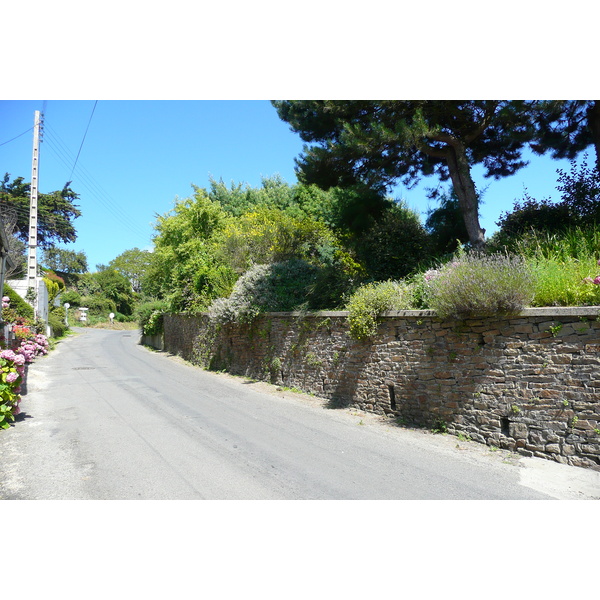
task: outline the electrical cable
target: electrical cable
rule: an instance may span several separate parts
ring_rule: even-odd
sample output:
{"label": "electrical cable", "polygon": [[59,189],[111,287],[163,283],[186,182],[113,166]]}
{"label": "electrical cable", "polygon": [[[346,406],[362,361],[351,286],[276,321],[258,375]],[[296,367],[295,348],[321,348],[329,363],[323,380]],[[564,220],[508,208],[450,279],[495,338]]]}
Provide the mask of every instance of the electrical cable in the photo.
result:
{"label": "electrical cable", "polygon": [[1,146],[5,145],[17,139],[30,132],[34,129],[34,127],[30,127],[29,129],[11,139],[6,141],[2,143],[0,143],[0,147]]}
{"label": "electrical cable", "polygon": [[98,102],[98,100],[96,100],[89,120],[78,152],[72,169],[71,174],[69,179],[72,180],[73,173],[77,164],[87,133]]}
{"label": "electrical cable", "polygon": [[[132,221],[129,216],[113,203],[108,195],[87,172],[81,165],[78,168],[81,183],[111,214],[120,220],[120,224],[123,225],[147,244],[148,234],[142,232],[138,224]],[[50,149],[64,165],[68,167],[71,161],[68,152],[57,133],[50,127],[46,125],[46,131],[47,135],[45,141]]]}

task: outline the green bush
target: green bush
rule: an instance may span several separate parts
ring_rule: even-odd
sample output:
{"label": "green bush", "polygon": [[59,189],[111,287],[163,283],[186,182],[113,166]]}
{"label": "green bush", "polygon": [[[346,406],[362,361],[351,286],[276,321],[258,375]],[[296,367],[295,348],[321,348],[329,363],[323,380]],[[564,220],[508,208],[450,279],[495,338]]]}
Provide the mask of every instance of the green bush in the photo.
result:
{"label": "green bush", "polygon": [[412,295],[411,288],[404,282],[387,281],[387,282],[367,284],[361,287],[351,296],[346,308],[349,313],[348,319],[350,328],[350,335],[354,338],[360,340],[371,337],[376,334],[378,323],[377,319],[381,313],[392,310],[412,309]]}
{"label": "green bush", "polygon": [[419,214],[409,208],[404,204],[399,204],[389,209],[368,229],[355,242],[357,254],[360,261],[365,266],[370,279],[381,281],[388,279],[399,280],[417,271],[421,263],[431,252],[431,247],[429,235],[420,221]]}
{"label": "green bush", "polygon": [[143,334],[149,336],[161,334],[163,331],[163,315],[168,309],[168,303],[164,300],[154,300],[139,304],[136,308],[135,313],[136,319]]}
{"label": "green bush", "polygon": [[57,338],[64,336],[68,329],[64,321],[64,308],[60,307],[61,308],[56,308],[51,311],[48,316],[48,324],[51,328],[52,332],[52,337]]}
{"label": "green bush", "polygon": [[89,309],[88,314],[88,320],[92,317],[101,317],[108,320],[108,315],[112,312],[116,312],[116,306],[114,301],[99,294],[94,295],[86,296],[81,296],[81,303],[80,307],[86,307]]}
{"label": "green bush", "polygon": [[64,303],[69,303],[71,308],[76,308],[82,306],[82,301],[80,293],[78,291],[71,289],[72,290],[67,290],[61,293],[60,298],[61,305],[64,305]]}
{"label": "green bush", "polygon": [[448,318],[461,319],[469,317],[517,313],[532,301],[534,293],[534,277],[528,265],[521,257],[498,254],[487,255],[475,252],[468,254],[462,254],[455,260],[436,270],[430,270],[425,274],[426,284],[426,300],[429,308],[434,309],[440,318]]}
{"label": "green bush", "polygon": [[17,318],[22,318],[33,322],[34,314],[33,307],[28,303],[15,291],[11,288],[9,284],[5,283],[3,291],[4,295],[9,297],[10,301],[10,309],[3,309],[3,316],[6,315],[5,320],[14,320]]}
{"label": "green bush", "polygon": [[595,305],[600,304],[600,285],[592,283],[600,273],[600,267],[597,263],[597,257],[600,250],[600,230],[595,227],[586,227],[576,226],[566,228],[563,232],[532,231],[515,241],[513,246],[518,254],[524,257],[535,279],[535,290],[532,304],[536,306],[572,306]]}

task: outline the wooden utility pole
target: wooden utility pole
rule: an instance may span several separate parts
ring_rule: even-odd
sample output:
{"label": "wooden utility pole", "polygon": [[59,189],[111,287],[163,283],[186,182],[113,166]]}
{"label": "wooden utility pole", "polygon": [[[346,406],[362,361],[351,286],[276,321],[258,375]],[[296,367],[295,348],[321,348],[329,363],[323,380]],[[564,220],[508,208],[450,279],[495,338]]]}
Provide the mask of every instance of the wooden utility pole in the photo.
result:
{"label": "wooden utility pole", "polygon": [[29,243],[28,264],[27,278],[28,276],[28,291],[33,289],[34,305],[34,313],[37,317],[38,310],[37,295],[37,249],[38,203],[39,152],[40,132],[42,122],[42,117],[40,111],[35,111],[32,165],[32,173],[30,191]]}

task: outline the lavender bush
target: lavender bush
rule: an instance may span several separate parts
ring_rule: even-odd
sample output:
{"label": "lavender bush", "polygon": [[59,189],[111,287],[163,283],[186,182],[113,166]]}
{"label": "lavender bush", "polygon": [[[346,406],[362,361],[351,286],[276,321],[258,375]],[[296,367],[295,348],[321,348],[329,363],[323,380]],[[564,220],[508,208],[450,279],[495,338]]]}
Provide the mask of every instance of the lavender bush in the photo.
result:
{"label": "lavender bush", "polygon": [[534,277],[526,263],[521,257],[498,254],[487,255],[479,253],[461,254],[453,261],[425,274],[425,294],[428,307],[436,311],[439,317],[460,319],[469,317],[513,314],[518,312],[531,303],[534,292]]}

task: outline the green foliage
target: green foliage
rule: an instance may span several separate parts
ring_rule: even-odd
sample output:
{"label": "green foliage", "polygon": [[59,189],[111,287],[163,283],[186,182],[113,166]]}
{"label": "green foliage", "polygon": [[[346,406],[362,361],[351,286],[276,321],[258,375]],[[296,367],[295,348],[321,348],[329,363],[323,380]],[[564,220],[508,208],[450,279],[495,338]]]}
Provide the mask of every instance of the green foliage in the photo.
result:
{"label": "green foliage", "polygon": [[125,251],[111,261],[108,266],[112,268],[127,278],[130,282],[133,291],[139,294],[142,290],[142,282],[145,274],[151,263],[151,253],[145,250],[141,250],[136,247]]}
{"label": "green foliage", "polygon": [[86,296],[81,296],[81,307],[89,308],[88,317],[93,317],[102,316],[106,319],[111,312],[115,312],[117,309],[114,301],[99,294],[98,295]]}
{"label": "green foliage", "polygon": [[412,294],[409,286],[402,282],[388,281],[379,283],[369,283],[359,288],[350,298],[346,307],[349,313],[348,318],[350,329],[350,335],[357,340],[362,340],[371,337],[377,333],[378,317],[386,311],[408,309],[412,308]]}
{"label": "green foliage", "polygon": [[278,175],[270,177],[263,177],[259,188],[253,188],[248,185],[231,183],[229,189],[222,180],[217,181],[210,177],[210,187],[208,194],[210,200],[217,203],[229,214],[235,217],[239,217],[260,207],[284,210],[298,215],[300,211],[294,198],[293,189]]}
{"label": "green foliage", "polygon": [[60,298],[61,304],[68,303],[70,304],[70,307],[74,308],[84,306],[81,299],[81,295],[78,291],[73,289],[70,289],[63,292],[62,293]]}
{"label": "green foliage", "polygon": [[439,200],[439,206],[429,211],[425,225],[426,230],[431,234],[430,242],[433,253],[439,255],[450,254],[455,252],[460,245],[468,242],[469,238],[456,194],[453,191],[448,194],[443,192]]}
{"label": "green foliage", "polygon": [[356,243],[357,255],[371,278],[379,281],[389,279],[398,280],[416,272],[423,261],[427,259],[431,251],[429,236],[420,221],[419,214],[410,209],[406,205],[401,203],[393,206],[384,212],[380,218],[360,236]]}
{"label": "green foliage", "polygon": [[205,310],[215,298],[229,295],[237,277],[236,273],[217,253],[218,246],[215,239],[222,232],[227,220],[231,218],[216,201],[211,200],[203,189],[195,187],[194,197],[176,201],[174,208],[169,213],[158,217],[155,227],[157,234],[154,240],[155,247],[142,280],[142,288],[147,295],[170,300],[170,310],[196,312]]}
{"label": "green foliage", "polygon": [[17,322],[18,319],[26,319],[29,321],[33,321],[34,317],[33,307],[29,304],[16,292],[12,289],[8,283],[4,283],[4,295],[9,297],[10,301],[10,308],[2,310],[2,316],[4,321],[11,322]]}
{"label": "green foliage", "polygon": [[138,323],[143,334],[148,336],[157,335],[163,332],[163,315],[168,309],[168,303],[164,300],[154,300],[140,303],[136,308],[135,314]]}
{"label": "green foliage", "polygon": [[65,273],[84,273],[88,271],[87,257],[84,251],[74,251],[53,247],[49,247],[43,250],[41,262],[44,266],[53,270]]}
{"label": "green foliage", "polygon": [[218,322],[233,322],[250,323],[261,313],[271,311],[286,311],[303,310],[309,305],[311,293],[314,287],[317,269],[305,261],[294,259],[288,261],[266,265],[256,265],[250,269],[238,279],[229,298],[221,298],[214,301],[208,310],[212,319]]}
{"label": "green foliage", "polygon": [[131,284],[128,278],[112,268],[108,268],[91,275],[100,290],[103,297],[113,303],[114,310],[125,315],[131,315],[133,311],[134,295],[132,291]]}
{"label": "green foliage", "polygon": [[534,123],[536,103],[520,101],[406,101],[329,101],[303,100],[273,102],[278,113],[306,143],[303,154],[297,161],[300,180],[304,183],[315,183],[326,190],[333,187],[350,188],[361,184],[382,195],[400,180],[407,184],[416,183],[421,176],[436,174],[444,181],[451,178],[472,244],[477,247],[484,241],[478,218],[478,197],[470,172],[474,164],[482,164],[486,170],[485,176],[501,177],[513,174],[527,163],[521,159],[521,151],[536,135]]}
{"label": "green foliage", "polygon": [[535,287],[532,305],[537,306],[575,306],[600,305],[600,285],[594,284],[593,279],[600,273],[600,269],[594,257],[590,257],[586,259],[564,258],[565,259],[533,257],[527,259],[535,278]]}
{"label": "green foliage", "polygon": [[49,312],[48,319],[48,324],[51,328],[52,332],[52,337],[57,338],[63,337],[68,330],[68,328],[65,323],[65,309],[62,307],[55,307]]}
{"label": "green foliage", "polygon": [[[65,243],[74,242],[77,236],[73,221],[82,214],[75,203],[79,197],[68,185],[62,190],[46,194],[38,193],[38,219],[37,242],[40,247],[45,249],[53,246],[59,242]],[[16,228],[19,239],[26,243],[29,239],[29,226],[30,184],[24,182],[23,177],[17,177],[11,183],[8,172],[0,183],[0,201],[16,209],[18,217]]]}
{"label": "green foliage", "polygon": [[254,264],[266,264],[286,261],[295,258],[309,260],[318,256],[320,246],[335,244],[334,237],[324,224],[307,216],[293,217],[280,209],[258,206],[255,210],[244,214],[237,219],[228,222],[219,241],[221,254],[230,266],[239,271],[244,271]]}
{"label": "green foliage", "polygon": [[596,224],[600,222],[600,171],[588,168],[585,158],[578,167],[577,162],[572,162],[570,173],[560,170],[557,189],[561,194],[561,202],[553,203],[549,198],[538,201],[532,198],[526,192],[524,202],[515,202],[512,213],[504,213],[497,223],[501,228],[490,241],[495,248],[504,246],[510,251],[515,251],[530,239],[535,241],[544,236],[559,238],[570,235],[577,230],[597,230]]}
{"label": "green foliage", "polygon": [[469,317],[516,313],[532,301],[534,290],[534,278],[527,264],[520,257],[497,254],[489,255],[474,252],[469,254],[461,253],[456,260],[442,266],[439,270],[431,270],[425,276],[426,282],[426,297],[429,308],[434,309],[440,318],[448,318],[461,319]]}
{"label": "green foliage", "polygon": [[532,306],[573,306],[596,305],[600,303],[600,286],[592,282],[600,273],[600,268],[597,263],[597,257],[600,250],[600,231],[595,227],[570,226],[561,232],[533,231],[513,241],[514,250],[524,258],[534,276],[535,286]]}
{"label": "green foliage", "polygon": [[432,428],[432,432],[434,433],[441,434],[446,434],[448,430],[447,424],[443,419],[439,418],[437,419],[436,419]]}
{"label": "green foliage", "polygon": [[59,294],[65,290],[65,284],[64,279],[52,271],[46,269],[43,274],[45,283],[48,291],[48,302],[51,307]]}

